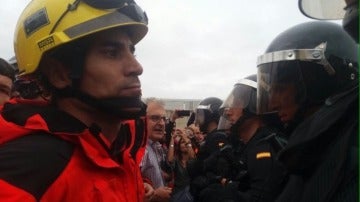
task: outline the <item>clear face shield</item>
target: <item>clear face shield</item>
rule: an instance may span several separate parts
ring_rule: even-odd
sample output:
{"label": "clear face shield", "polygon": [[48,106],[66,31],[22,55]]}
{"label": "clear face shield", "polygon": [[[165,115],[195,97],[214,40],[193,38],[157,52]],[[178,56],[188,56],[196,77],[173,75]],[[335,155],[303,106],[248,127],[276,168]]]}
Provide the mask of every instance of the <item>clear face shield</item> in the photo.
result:
{"label": "clear face shield", "polygon": [[196,108],[195,119],[195,125],[200,127],[201,126],[205,124],[206,120],[206,116],[209,116],[212,112],[210,106],[211,105],[200,105]]}
{"label": "clear face shield", "polygon": [[257,112],[258,114],[262,114],[264,115],[274,113],[278,113],[278,110],[283,107],[285,103],[290,104],[296,104],[301,103],[304,99],[305,95],[301,95],[300,91],[303,91],[304,87],[301,74],[301,70],[297,61],[286,61],[288,62],[281,61],[283,62],[278,62],[263,64],[258,66],[258,75]]}
{"label": "clear face shield", "polygon": [[[307,99],[307,92],[306,83],[303,72],[305,68],[300,65],[307,64],[306,68],[324,68],[328,75],[332,75],[336,72],[325,57],[326,43],[323,43],[313,49],[302,49],[286,50],[267,53],[258,57],[258,77],[257,106],[257,113],[260,114],[278,113],[284,120],[294,118],[290,116],[295,114],[297,110],[297,107]],[[309,62],[307,63],[300,63],[302,62]]]}
{"label": "clear face shield", "polygon": [[239,118],[243,115],[243,110],[248,107],[249,103],[250,103],[251,95],[253,92],[257,87],[257,83],[251,80],[247,79],[243,79],[236,83],[233,89],[229,95],[223,103],[220,108],[220,116],[221,116],[219,121],[218,128],[220,130],[229,130],[233,124],[235,124]]}

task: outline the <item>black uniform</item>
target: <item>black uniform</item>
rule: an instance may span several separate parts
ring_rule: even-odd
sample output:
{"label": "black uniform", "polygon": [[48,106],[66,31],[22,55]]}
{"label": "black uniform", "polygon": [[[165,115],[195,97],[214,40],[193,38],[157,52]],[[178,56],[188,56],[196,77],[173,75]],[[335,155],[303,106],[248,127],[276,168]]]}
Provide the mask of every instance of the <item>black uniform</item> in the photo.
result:
{"label": "black uniform", "polygon": [[265,139],[274,132],[265,127],[259,128],[254,136],[245,146],[245,150],[241,156],[246,166],[248,175],[245,181],[239,183],[246,185],[240,189],[239,194],[245,201],[273,201],[282,188],[286,179],[287,174],[284,168],[277,160],[277,152],[273,145]]}
{"label": "black uniform", "polygon": [[[215,130],[209,133],[208,133],[204,141],[204,144],[201,145],[198,153],[196,159],[190,160],[187,165],[188,172],[191,179],[190,186],[190,191],[194,198],[194,201],[198,201],[199,193],[200,195],[201,190],[208,186],[208,185],[219,181],[218,177],[220,176],[215,173],[222,172],[221,169],[227,166],[223,165],[219,166],[215,165],[210,168],[207,166],[205,161],[213,154],[217,153],[223,147],[228,144],[228,142],[226,134],[219,131]],[[218,169],[219,171],[213,171]]]}
{"label": "black uniform", "polygon": [[[220,155],[217,155],[216,160],[212,160],[212,163],[206,163],[204,164],[215,167],[220,164],[224,166],[221,169],[223,176],[217,178],[226,178],[226,182],[224,186],[218,181],[217,183],[213,183],[201,191],[199,201],[273,201],[278,193],[280,192],[286,180],[286,174],[285,170],[282,166],[276,159],[276,153],[272,144],[265,139],[272,133],[266,126],[258,129],[256,133],[247,144],[243,144],[241,141],[231,138],[231,150],[226,151],[227,147],[223,148]],[[219,175],[219,172],[215,174]]]}
{"label": "black uniform", "polygon": [[337,201],[341,202],[354,201],[358,201],[359,190],[358,183],[358,163],[359,159],[358,134],[359,129],[358,86],[350,91],[327,99],[326,104],[318,111],[297,127],[290,137],[288,145],[280,154],[280,159],[286,166],[291,174],[289,182],[285,188],[278,201],[291,202],[299,201],[308,202]]}

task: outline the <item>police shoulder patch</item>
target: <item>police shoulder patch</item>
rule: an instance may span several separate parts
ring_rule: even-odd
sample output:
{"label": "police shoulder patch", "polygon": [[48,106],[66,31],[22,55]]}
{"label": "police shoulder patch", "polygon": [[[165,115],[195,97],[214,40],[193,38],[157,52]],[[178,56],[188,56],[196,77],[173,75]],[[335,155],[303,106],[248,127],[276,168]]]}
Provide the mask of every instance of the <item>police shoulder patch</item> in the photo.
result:
{"label": "police shoulder patch", "polygon": [[218,142],[218,146],[219,148],[223,147],[225,143],[223,142]]}
{"label": "police shoulder patch", "polygon": [[256,159],[269,158],[271,157],[271,153],[269,152],[260,152],[256,154]]}

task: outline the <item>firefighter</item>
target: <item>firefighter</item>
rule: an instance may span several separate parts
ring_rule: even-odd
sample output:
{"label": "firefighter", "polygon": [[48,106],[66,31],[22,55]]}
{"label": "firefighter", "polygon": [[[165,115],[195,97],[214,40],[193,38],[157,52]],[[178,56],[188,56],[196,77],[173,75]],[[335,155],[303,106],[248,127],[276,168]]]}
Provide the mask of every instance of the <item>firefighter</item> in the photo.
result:
{"label": "firefighter", "polygon": [[15,29],[14,46],[20,77],[38,85],[36,94],[50,95],[48,101],[27,99],[13,100],[2,108],[0,119],[0,180],[1,188],[0,195],[1,201],[143,201],[145,191],[139,168],[146,140],[142,118],[146,107],[141,101],[141,87],[139,76],[144,70],[134,56],[135,46],[147,33],[147,18],[145,12],[132,0],[32,0],[21,14]]}

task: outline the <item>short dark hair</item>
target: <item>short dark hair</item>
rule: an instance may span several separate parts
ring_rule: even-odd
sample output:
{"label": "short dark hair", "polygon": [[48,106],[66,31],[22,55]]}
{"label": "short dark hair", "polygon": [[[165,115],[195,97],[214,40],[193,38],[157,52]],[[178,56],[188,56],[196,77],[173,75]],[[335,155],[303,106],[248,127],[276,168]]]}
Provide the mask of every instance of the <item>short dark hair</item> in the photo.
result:
{"label": "short dark hair", "polygon": [[1,58],[0,59],[0,75],[2,75],[8,77],[14,82],[16,73],[15,68],[11,65],[5,60]]}

